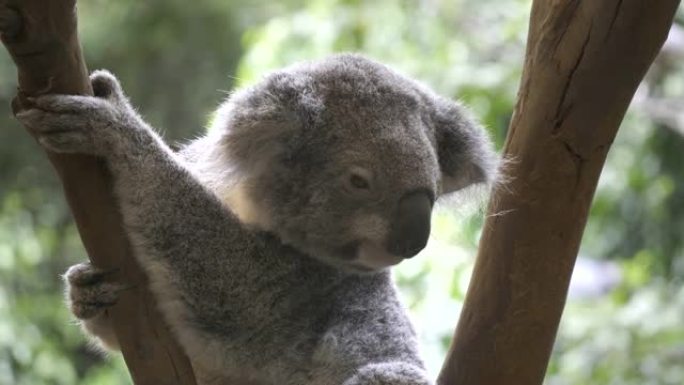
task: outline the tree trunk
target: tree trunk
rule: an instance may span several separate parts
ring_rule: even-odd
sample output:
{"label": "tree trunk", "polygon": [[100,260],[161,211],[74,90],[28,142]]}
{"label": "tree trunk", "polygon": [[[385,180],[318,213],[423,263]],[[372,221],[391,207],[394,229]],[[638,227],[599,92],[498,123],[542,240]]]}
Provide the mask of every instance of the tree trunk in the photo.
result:
{"label": "tree trunk", "polygon": [[[195,381],[190,363],[171,335],[156,309],[155,302],[147,287],[146,278],[134,259],[129,242],[122,228],[121,219],[111,189],[111,180],[101,160],[90,156],[47,153],[49,158],[62,182],[66,198],[72,211],[85,248],[93,264],[106,270],[115,269],[114,278],[135,287],[123,292],[117,304],[109,311],[125,360],[136,385],[193,385]],[[26,97],[50,93],[91,95],[92,91],[77,34],[75,0],[0,0],[0,30],[2,38],[18,69],[19,91],[12,105],[15,112],[30,105]]]}
{"label": "tree trunk", "polygon": [[636,88],[665,40],[679,0],[614,0],[592,1],[562,0],[535,0],[533,4],[525,65],[517,103],[504,150],[504,156],[509,162],[504,173],[505,185],[496,187],[493,193],[473,275],[453,342],[438,381],[441,385],[531,385],[542,384],[566,297],[569,282],[593,195],[608,150]]}

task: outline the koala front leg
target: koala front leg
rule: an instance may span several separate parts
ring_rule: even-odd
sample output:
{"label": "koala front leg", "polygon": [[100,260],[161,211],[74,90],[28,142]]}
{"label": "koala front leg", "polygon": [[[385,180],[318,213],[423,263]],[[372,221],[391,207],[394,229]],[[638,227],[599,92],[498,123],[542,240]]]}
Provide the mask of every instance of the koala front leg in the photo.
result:
{"label": "koala front leg", "polygon": [[109,317],[108,308],[116,303],[120,291],[124,289],[123,285],[105,281],[109,272],[98,269],[87,262],[71,266],[64,275],[65,285],[67,286],[66,295],[67,304],[73,315],[81,321],[82,328],[90,335],[96,338],[104,348],[111,350],[121,350]]}
{"label": "koala front leg", "polygon": [[427,375],[423,369],[409,363],[397,362],[389,362],[385,363],[369,364],[363,367],[351,378],[345,381],[343,385],[432,385],[432,383],[427,377]]}
{"label": "koala front leg", "polygon": [[[105,159],[113,175],[115,192],[123,215],[124,225],[133,245],[136,257],[149,276],[152,290],[163,314],[174,330],[197,329],[197,319],[206,319],[208,313],[222,306],[221,297],[212,294],[221,289],[221,283],[217,278],[223,279],[231,272],[226,265],[226,258],[250,254],[250,234],[212,192],[202,185],[183,162],[134,111],[123,94],[117,80],[108,72],[96,72],[91,78],[96,96],[45,95],[34,99],[35,108],[17,113],[17,118],[34,131],[42,144],[53,151],[67,153],[86,153],[100,156]],[[198,345],[196,336],[179,332],[181,342],[185,347]]]}
{"label": "koala front leg", "polygon": [[[168,260],[178,257],[203,259],[207,250],[229,251],[235,243],[230,241],[241,239],[237,244],[244,243],[245,230],[229,210],[221,204],[217,197],[197,180],[183,162],[135,112],[126,99],[117,80],[108,72],[98,71],[90,77],[97,97],[65,95],[47,95],[32,99],[36,107],[17,114],[17,118],[35,132],[40,143],[54,152],[92,154],[105,158],[114,177],[115,189],[123,215],[126,229],[133,239],[134,247],[148,249],[150,259],[164,255]],[[137,253],[146,265],[147,253]]]}

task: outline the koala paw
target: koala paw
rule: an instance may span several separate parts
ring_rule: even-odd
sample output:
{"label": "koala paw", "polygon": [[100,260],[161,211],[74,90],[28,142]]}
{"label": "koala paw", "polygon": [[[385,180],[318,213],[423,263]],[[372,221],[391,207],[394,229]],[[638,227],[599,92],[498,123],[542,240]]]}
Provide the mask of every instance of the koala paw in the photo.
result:
{"label": "koala paw", "polygon": [[389,362],[387,363],[370,364],[363,367],[351,378],[344,383],[344,385],[432,385],[431,381],[427,379],[427,375],[424,370],[412,364],[400,362]]}
{"label": "koala paw", "polygon": [[116,78],[106,71],[97,71],[90,77],[95,96],[63,95],[44,95],[29,99],[33,106],[16,114],[17,119],[33,131],[42,145],[55,152],[66,153],[80,153],[96,155],[103,155],[116,149],[116,145],[121,142],[122,134],[128,129],[135,130],[139,125],[135,125],[137,116],[129,105]]}
{"label": "koala paw", "polygon": [[102,143],[108,135],[103,132],[111,123],[116,121],[116,114],[112,105],[105,100],[86,96],[62,95],[45,95],[30,100],[34,103],[35,107],[17,113],[16,118],[33,131],[41,144],[52,151],[64,153],[80,153],[100,155],[106,143]]}
{"label": "koala paw", "polygon": [[99,269],[87,262],[71,266],[67,271],[64,276],[67,287],[67,302],[72,313],[78,318],[82,320],[86,320],[94,318],[116,303],[120,291],[125,289],[123,285],[118,283],[106,282],[107,276],[113,272]]}

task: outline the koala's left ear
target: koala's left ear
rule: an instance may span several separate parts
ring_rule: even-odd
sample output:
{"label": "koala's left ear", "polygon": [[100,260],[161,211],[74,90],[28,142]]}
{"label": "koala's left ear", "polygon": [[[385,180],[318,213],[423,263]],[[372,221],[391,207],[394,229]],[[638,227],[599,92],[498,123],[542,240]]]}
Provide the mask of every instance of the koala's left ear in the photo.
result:
{"label": "koala's left ear", "polygon": [[438,159],[442,175],[442,194],[460,190],[473,184],[493,182],[496,176],[498,158],[493,149],[493,145],[485,129],[474,119],[466,108],[457,103],[438,96],[433,102],[430,114],[435,133]]}

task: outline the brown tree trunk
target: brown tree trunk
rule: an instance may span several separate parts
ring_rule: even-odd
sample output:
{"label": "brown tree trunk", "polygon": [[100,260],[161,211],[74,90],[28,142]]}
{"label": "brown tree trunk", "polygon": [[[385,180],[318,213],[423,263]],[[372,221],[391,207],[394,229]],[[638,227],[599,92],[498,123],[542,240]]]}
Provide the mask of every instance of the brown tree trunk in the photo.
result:
{"label": "brown tree trunk", "polygon": [[[154,299],[147,288],[145,275],[135,262],[128,239],[122,229],[121,220],[113,195],[107,170],[99,159],[83,155],[67,155],[48,153],[48,157],[62,181],[66,198],[72,211],[85,248],[91,260],[96,266],[106,269],[117,269],[114,278],[132,285],[133,289],[123,292],[119,302],[109,311],[125,360],[136,385],[193,385],[195,381],[190,363],[171,335],[156,309]],[[26,97],[50,93],[75,94],[92,94],[87,71],[81,52],[77,34],[75,0],[0,0],[0,28],[2,39],[18,68],[19,92],[13,103],[15,112],[28,105]]]}
{"label": "brown tree trunk", "polygon": [[606,155],[637,86],[665,40],[679,0],[585,0],[534,0],[525,66],[517,103],[503,154],[510,162],[504,174],[509,183],[494,190],[476,264],[452,345],[438,382],[442,385],[533,385],[542,384],[566,297],[569,282],[593,195]]}

